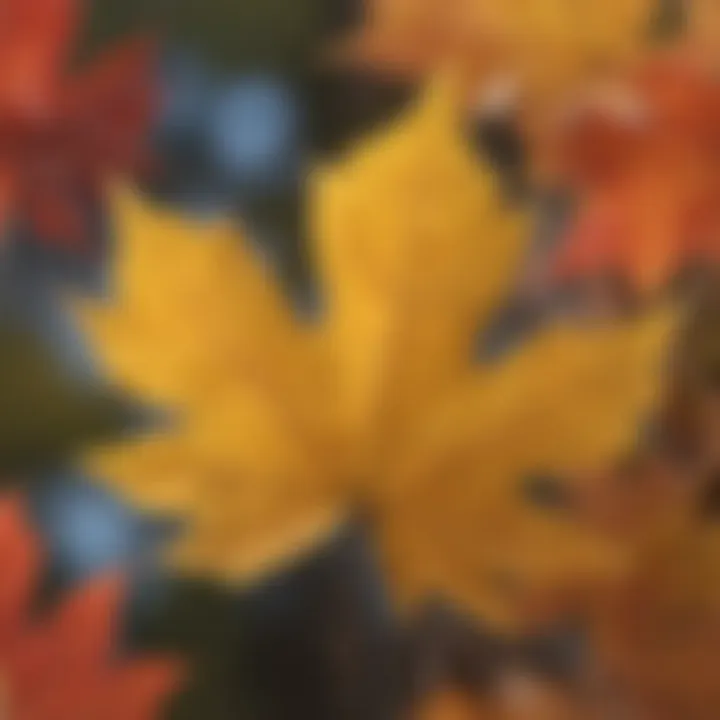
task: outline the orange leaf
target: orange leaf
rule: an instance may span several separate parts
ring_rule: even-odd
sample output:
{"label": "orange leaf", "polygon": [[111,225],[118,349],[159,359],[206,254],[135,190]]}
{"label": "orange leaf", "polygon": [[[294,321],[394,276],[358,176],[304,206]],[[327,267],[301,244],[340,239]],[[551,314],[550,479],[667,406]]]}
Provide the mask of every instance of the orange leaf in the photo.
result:
{"label": "orange leaf", "polygon": [[601,103],[587,106],[565,132],[561,153],[568,180],[580,186],[580,209],[556,260],[555,273],[560,277],[613,273],[629,281],[633,287],[642,292],[659,289],[690,261],[715,257],[720,249],[720,174],[717,169],[720,147],[720,83],[681,57],[659,58],[643,67],[624,87],[623,94],[637,105],[632,117],[607,93]]}
{"label": "orange leaf", "polygon": [[3,582],[0,594],[0,676],[3,692],[0,702],[0,714],[19,720],[94,720],[98,718],[124,720],[150,720],[158,715],[161,704],[177,686],[179,675],[176,664],[165,659],[143,659],[139,661],[117,657],[115,636],[123,584],[114,578],[95,582],[68,598],[49,619],[36,620],[32,615],[32,597],[38,578],[38,549],[24,518],[21,504],[14,500],[1,500],[0,505],[0,559],[3,569]]}

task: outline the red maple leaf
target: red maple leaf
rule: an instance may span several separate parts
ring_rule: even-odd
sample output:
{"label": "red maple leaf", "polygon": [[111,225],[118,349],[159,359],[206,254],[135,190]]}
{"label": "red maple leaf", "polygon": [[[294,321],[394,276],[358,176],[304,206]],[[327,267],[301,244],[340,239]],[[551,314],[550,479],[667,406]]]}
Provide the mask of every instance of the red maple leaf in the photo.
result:
{"label": "red maple leaf", "polygon": [[114,579],[94,582],[70,597],[45,618],[37,619],[33,610],[33,602],[39,578],[40,553],[36,540],[25,521],[21,503],[3,498],[0,502],[0,568],[3,580],[0,586],[0,717],[21,720],[148,720],[157,717],[167,697],[177,686],[179,674],[176,664],[166,659],[154,658],[126,659],[118,657],[114,640],[122,585]]}
{"label": "red maple leaf", "polygon": [[125,42],[96,60],[90,67],[73,74],[67,72],[72,46],[82,18],[80,0],[0,0],[0,226],[12,219],[21,221],[44,240],[73,247],[87,241],[87,203],[101,198],[103,185],[109,180],[141,171],[147,162],[146,134],[154,113],[157,94],[153,65],[154,46],[144,39]]}
{"label": "red maple leaf", "polygon": [[597,274],[617,274],[638,291],[651,291],[660,287],[691,260],[716,260],[720,254],[720,81],[682,57],[657,57],[628,79],[623,88],[622,103],[586,106],[565,129],[561,142],[561,155],[570,179],[579,190],[580,208],[555,261],[555,275],[566,278]]}

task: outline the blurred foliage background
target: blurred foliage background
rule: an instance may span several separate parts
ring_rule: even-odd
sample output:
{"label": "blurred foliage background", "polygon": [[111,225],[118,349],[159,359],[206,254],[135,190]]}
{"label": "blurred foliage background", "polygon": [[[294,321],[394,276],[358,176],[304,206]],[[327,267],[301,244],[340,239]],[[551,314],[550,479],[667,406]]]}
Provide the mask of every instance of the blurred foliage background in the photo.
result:
{"label": "blurred foliage background", "polygon": [[[430,636],[413,655],[431,668],[439,656],[459,653],[469,673],[486,674],[501,653],[498,639],[483,635],[471,641],[440,613],[419,633],[398,629],[391,618],[370,550],[352,528],[292,572],[247,595],[168,576],[158,571],[153,555],[175,528],[152,527],[108,493],[93,491],[69,469],[80,447],[105,435],[131,431],[149,421],[140,408],[129,407],[102,384],[47,289],[62,279],[96,290],[104,285],[104,252],[113,248],[109,237],[99,256],[70,259],[29,245],[7,260],[13,279],[0,299],[0,464],[8,481],[30,484],[38,525],[50,544],[49,592],[55,592],[83,577],[120,564],[130,568],[134,586],[127,619],[129,638],[139,646],[178,649],[194,667],[193,683],[176,701],[172,717],[178,720],[287,720],[382,720],[393,716],[400,697],[408,689],[400,658],[413,638]],[[77,63],[83,63],[115,39],[136,33],[155,35],[162,41],[163,112],[154,135],[160,163],[149,189],[159,197],[197,213],[224,211],[241,217],[272,258],[298,301],[311,301],[312,286],[304,256],[303,174],[313,160],[331,155],[393,113],[412,96],[412,88],[366,76],[336,72],[322,62],[322,51],[332,38],[352,27],[362,12],[360,0],[92,0]],[[521,183],[523,156],[509,127],[477,127],[478,146],[488,150],[514,186]],[[513,649],[530,663],[563,676],[569,674],[567,656],[578,648],[561,636]],[[665,2],[658,17],[658,29],[669,33],[678,25],[678,3]]]}

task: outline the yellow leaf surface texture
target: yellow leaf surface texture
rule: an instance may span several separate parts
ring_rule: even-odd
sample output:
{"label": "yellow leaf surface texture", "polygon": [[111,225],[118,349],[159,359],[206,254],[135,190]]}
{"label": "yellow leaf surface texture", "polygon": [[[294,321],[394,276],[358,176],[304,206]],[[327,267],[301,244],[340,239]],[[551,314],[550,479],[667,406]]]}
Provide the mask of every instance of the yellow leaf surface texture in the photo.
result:
{"label": "yellow leaf surface texture", "polygon": [[299,318],[260,255],[243,234],[224,223],[189,221],[122,191],[116,202],[119,247],[110,302],[78,302],[76,314],[110,377],[136,397],[165,409],[169,421],[147,435],[97,450],[88,461],[90,469],[145,509],[176,514],[187,523],[173,558],[187,571],[243,583],[255,581],[305,553],[356,513],[363,513],[397,598],[410,603],[436,593],[489,620],[513,625],[531,595],[575,579],[614,571],[623,563],[615,548],[572,519],[545,514],[526,500],[521,481],[532,474],[570,476],[609,464],[633,445],[642,422],[657,402],[676,313],[668,307],[615,323],[563,324],[541,330],[505,358],[478,362],[477,337],[496,315],[512,287],[528,234],[528,220],[503,203],[491,173],[465,142],[456,86],[445,78],[430,87],[415,108],[311,180],[310,212],[322,307],[316,318]]}

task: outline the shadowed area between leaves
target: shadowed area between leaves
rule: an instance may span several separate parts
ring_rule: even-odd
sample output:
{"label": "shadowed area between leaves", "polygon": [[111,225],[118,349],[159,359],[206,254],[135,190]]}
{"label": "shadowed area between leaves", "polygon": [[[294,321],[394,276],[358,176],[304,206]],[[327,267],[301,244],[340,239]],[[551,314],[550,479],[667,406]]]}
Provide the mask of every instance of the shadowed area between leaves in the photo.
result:
{"label": "shadowed area between leaves", "polygon": [[6,321],[0,324],[0,476],[5,478],[48,470],[62,465],[73,458],[83,447],[127,432],[140,421],[140,413],[125,399],[110,389],[90,380],[83,381],[54,359],[48,349],[29,332]]}

